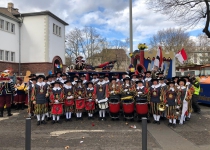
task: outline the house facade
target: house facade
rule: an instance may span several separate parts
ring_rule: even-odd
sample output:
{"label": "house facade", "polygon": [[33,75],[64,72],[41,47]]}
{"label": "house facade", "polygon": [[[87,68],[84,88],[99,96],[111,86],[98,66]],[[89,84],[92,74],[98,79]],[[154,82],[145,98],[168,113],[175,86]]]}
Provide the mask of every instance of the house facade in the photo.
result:
{"label": "house facade", "polygon": [[[49,71],[56,72],[65,70],[65,26],[68,25],[67,23],[49,11],[38,12],[26,13],[21,14],[14,7],[13,3],[8,3],[8,8],[0,8],[0,19],[4,21],[4,27],[2,27],[2,31],[0,28],[0,41],[5,44],[0,44],[0,55],[3,50],[2,58],[5,58],[0,61],[0,67],[8,68],[12,68],[14,72],[18,72],[24,75],[24,73],[28,70],[34,73],[41,73],[48,74]],[[10,32],[7,31],[7,26],[6,22],[11,21],[10,28]],[[9,60],[7,54],[9,51]],[[13,23],[15,27],[12,27]]]}

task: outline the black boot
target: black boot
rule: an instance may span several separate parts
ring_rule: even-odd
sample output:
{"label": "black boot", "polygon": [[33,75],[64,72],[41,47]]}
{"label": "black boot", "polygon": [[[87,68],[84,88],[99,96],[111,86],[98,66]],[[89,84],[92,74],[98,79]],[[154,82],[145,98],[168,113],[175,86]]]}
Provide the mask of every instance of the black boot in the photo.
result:
{"label": "black boot", "polygon": [[0,108],[0,117],[3,117],[3,114],[4,108]]}
{"label": "black boot", "polygon": [[22,103],[21,104],[21,110],[24,110],[24,105],[26,104]]}
{"label": "black boot", "polygon": [[16,106],[16,110],[19,110],[19,105],[21,105],[17,103]]}
{"label": "black boot", "polygon": [[8,116],[12,116],[14,114],[11,114],[11,107],[9,107],[7,108]]}

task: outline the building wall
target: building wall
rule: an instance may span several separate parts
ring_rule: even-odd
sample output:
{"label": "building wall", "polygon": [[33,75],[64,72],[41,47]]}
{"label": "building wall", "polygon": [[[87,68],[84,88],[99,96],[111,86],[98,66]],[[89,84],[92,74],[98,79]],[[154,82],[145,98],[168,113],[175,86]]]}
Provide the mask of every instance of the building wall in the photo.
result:
{"label": "building wall", "polygon": [[46,15],[43,15],[39,16],[34,16],[24,17],[23,19],[23,23],[21,29],[21,63],[36,62],[46,62],[46,60],[45,55],[48,47],[46,43],[47,37],[46,29],[48,21],[48,16]]}
{"label": "building wall", "polygon": [[[47,55],[48,57],[48,62],[52,62],[52,61],[55,56],[59,56],[62,60],[63,64],[65,64],[65,25],[64,25],[53,18],[49,16],[49,26],[48,30],[49,36],[49,54]],[[53,24],[54,24],[59,27],[61,28],[61,34],[59,35],[55,35],[57,34],[53,32]]]}
{"label": "building wall", "polygon": [[[4,29],[5,27],[5,21],[9,21],[11,26],[11,23],[14,24],[15,24],[15,32],[13,33],[9,32],[5,30],[0,29],[0,50],[8,51],[10,52],[9,61],[11,61],[11,52],[15,52],[15,57],[14,62],[19,62],[19,23],[16,22],[12,20],[0,15],[0,19],[4,20]],[[5,57],[4,56],[4,60],[1,61],[5,61]]]}

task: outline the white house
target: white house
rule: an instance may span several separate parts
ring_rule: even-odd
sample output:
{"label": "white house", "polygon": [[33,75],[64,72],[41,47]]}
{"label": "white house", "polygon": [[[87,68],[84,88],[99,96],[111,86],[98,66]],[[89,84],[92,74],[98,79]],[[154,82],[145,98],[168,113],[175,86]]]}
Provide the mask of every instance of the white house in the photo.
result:
{"label": "white house", "polygon": [[2,41],[0,45],[0,68],[2,63],[4,67],[12,67],[14,71],[17,72],[25,73],[26,70],[29,70],[34,73],[37,72],[44,72],[46,75],[51,69],[53,73],[57,71],[62,71],[63,66],[65,66],[65,26],[68,25],[67,23],[49,11],[26,13],[20,14],[17,9],[15,9],[13,3],[8,3],[8,8],[0,8],[0,18],[2,23],[0,23],[0,41]]}

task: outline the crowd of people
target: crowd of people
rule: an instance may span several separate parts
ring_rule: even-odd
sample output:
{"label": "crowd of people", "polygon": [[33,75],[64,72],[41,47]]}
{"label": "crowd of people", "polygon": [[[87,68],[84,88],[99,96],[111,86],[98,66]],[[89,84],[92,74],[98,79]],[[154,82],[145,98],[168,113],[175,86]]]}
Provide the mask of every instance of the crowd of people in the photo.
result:
{"label": "crowd of people", "polygon": [[37,120],[37,125],[46,124],[50,119],[52,124],[61,122],[59,117],[64,115],[67,121],[72,121],[72,117],[74,114],[77,121],[83,119],[83,113],[86,112],[89,120],[94,119],[97,115],[99,120],[107,120],[106,112],[109,112],[109,117],[113,120],[118,120],[122,112],[124,120],[134,120],[136,116],[140,122],[142,117],[147,117],[149,123],[152,115],[154,124],[160,124],[160,118],[162,117],[168,119],[168,126],[176,127],[177,122],[181,125],[190,120],[192,112],[200,113],[200,108],[196,101],[197,101],[200,89],[199,81],[199,77],[190,78],[189,76],[180,77],[176,76],[170,79],[164,78],[163,72],[159,72],[156,77],[152,77],[152,71],[148,71],[143,74],[138,75],[136,74],[130,75],[126,72],[123,73],[121,79],[119,79],[119,74],[112,74],[112,77],[108,74],[102,74],[92,73],[90,81],[87,81],[85,74],[70,76],[66,73],[59,72],[54,75],[47,75],[49,76],[31,74],[29,77],[30,79],[28,83],[24,83],[21,78],[17,78],[16,84],[10,79],[6,77],[0,79],[0,117],[3,117],[4,109],[5,104],[9,116],[11,116],[11,96],[14,97],[13,101],[17,109],[24,109],[24,105],[28,105],[28,112],[30,116],[36,116]]}

